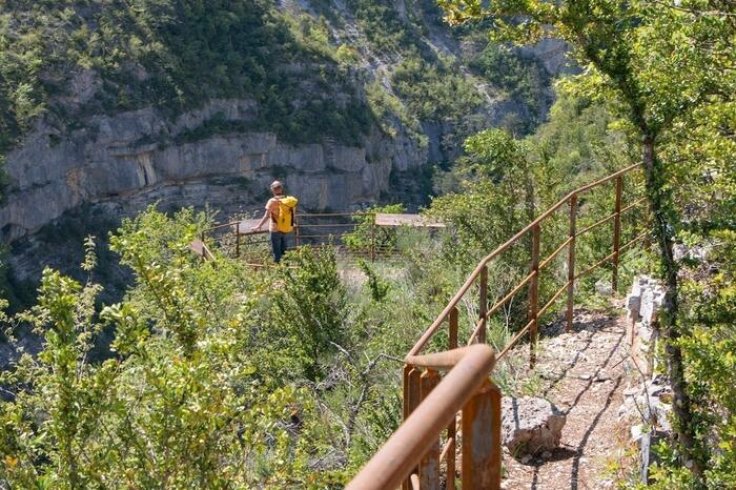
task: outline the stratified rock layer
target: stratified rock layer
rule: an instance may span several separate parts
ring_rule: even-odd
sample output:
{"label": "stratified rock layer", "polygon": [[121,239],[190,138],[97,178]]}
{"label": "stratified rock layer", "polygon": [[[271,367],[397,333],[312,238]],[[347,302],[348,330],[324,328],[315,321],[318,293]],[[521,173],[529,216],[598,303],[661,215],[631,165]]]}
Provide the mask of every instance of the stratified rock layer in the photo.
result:
{"label": "stratified rock layer", "polygon": [[23,145],[8,155],[6,169],[9,180],[6,204],[0,208],[0,226],[4,240],[11,241],[33,233],[65,212],[84,204],[95,204],[108,201],[121,204],[123,214],[133,214],[154,200],[171,207],[191,205],[219,207],[235,203],[253,205],[263,199],[268,183],[276,177],[285,181],[289,192],[300,196],[300,201],[306,209],[345,210],[360,204],[374,202],[378,196],[389,189],[389,176],[392,170],[406,171],[427,163],[426,151],[400,136],[390,141],[378,134],[369,135],[360,147],[343,146],[328,139],[320,143],[293,145],[283,143],[271,132],[235,132],[194,140],[190,133],[213,118],[233,122],[249,122],[258,108],[250,102],[239,100],[216,100],[203,108],[183,115],[171,123],[153,108],[109,116],[94,116],[85,121],[81,128],[62,135],[42,122],[24,140]]}

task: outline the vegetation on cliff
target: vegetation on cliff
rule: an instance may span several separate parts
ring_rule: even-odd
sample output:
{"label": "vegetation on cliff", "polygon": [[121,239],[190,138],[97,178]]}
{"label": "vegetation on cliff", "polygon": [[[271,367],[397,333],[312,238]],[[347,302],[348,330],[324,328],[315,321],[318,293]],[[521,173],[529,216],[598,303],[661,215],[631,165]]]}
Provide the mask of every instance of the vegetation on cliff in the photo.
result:
{"label": "vegetation on cliff", "polygon": [[[474,77],[463,65],[471,62],[447,50],[441,57],[430,44],[428,23],[443,36],[448,36],[446,27],[442,27],[436,6],[407,4],[404,16],[392,2],[355,0],[346,3],[347,10],[327,1],[313,1],[306,11],[286,2],[280,7],[264,0],[200,2],[184,0],[88,1],[20,1],[6,1],[0,14],[0,141],[0,155],[12,147],[41,115],[61,132],[75,127],[91,114],[120,112],[151,106],[171,116],[190,110],[212,99],[246,99],[258,102],[256,117],[239,125],[214,128],[219,131],[270,130],[289,142],[313,142],[329,136],[350,144],[358,144],[378,117],[390,126],[390,118],[416,128],[419,121],[458,121],[478,110],[482,100],[477,85],[485,74],[491,82],[501,84],[499,71],[523,79],[524,65],[490,68],[486,62]],[[385,114],[375,111],[365,89],[372,79],[382,79],[387,75],[376,71],[375,62],[384,65],[389,76],[380,90],[406,108]],[[167,135],[151,135],[153,139],[167,144]],[[523,87],[525,99],[540,98]]]}
{"label": "vegetation on cliff", "polygon": [[[481,18],[482,24],[462,28],[467,41],[490,27],[502,39],[529,43],[544,34],[560,36],[572,44],[585,72],[561,82],[549,122],[527,137],[512,123],[505,130],[485,128],[465,141],[463,157],[434,179],[438,194],[429,211],[449,222],[451,232],[430,240],[406,229],[385,238],[398,248],[400,266],[360,264],[366,282],[341,281],[335,255],[329,250],[296,249],[283,266],[256,272],[222,254],[216,262],[203,262],[189,253],[189,244],[208,224],[205,217],[186,210],[171,218],[151,209],[125,224],[110,239],[123,264],[133,270],[135,281],[122,303],[100,305],[93,240],[87,241],[86,280],[78,282],[49,269],[43,276],[37,305],[18,315],[0,317],[9,339],[29,325],[46,341],[37,356],[25,352],[0,377],[0,482],[20,488],[128,487],[132,488],[341,487],[397,426],[400,416],[399,359],[479,258],[571,188],[594,176],[643,159],[646,171],[645,187],[653,214],[654,251],[669,289],[668,310],[660,325],[667,343],[663,354],[677,392],[677,445],[663,444],[653,484],[659,488],[730,488],[736,484],[736,397],[731,377],[735,363],[736,134],[736,11],[731,3],[715,0],[684,0],[675,4],[602,0],[566,2],[494,2],[489,12],[477,1],[443,0],[450,18],[461,23]],[[541,84],[531,63],[519,74],[502,79],[493,68],[515,52],[493,45],[476,52],[469,72],[416,40],[432,30],[432,5],[396,17],[391,3],[347,0],[351,15],[330,13],[331,1],[312,1],[316,14],[299,17],[261,2],[224,2],[204,10],[205,3],[143,0],[101,7],[97,2],[7,2],[2,24],[0,71],[0,107],[6,148],[42,111],[69,125],[85,110],[120,110],[154,104],[173,113],[212,97],[251,97],[273,110],[259,116],[288,132],[297,131],[327,106],[298,107],[307,118],[293,117],[293,100],[283,97],[306,80],[324,95],[335,81],[351,94],[355,66],[365,53],[379,53],[376,63],[395,61],[386,91],[380,79],[368,82],[367,97],[356,95],[334,112],[345,118],[369,105],[389,135],[398,121],[418,132],[422,122],[464,117],[480,105],[472,85],[483,77],[530,102]],[[97,72],[102,87],[81,105],[64,105],[60,92],[78,66]],[[492,270],[492,285],[527,273],[527,250],[519,249]],[[330,33],[347,16],[355,16],[368,44],[338,42]],[[369,127],[358,118],[354,127],[335,120],[314,134],[351,138]],[[515,311],[489,336],[500,346],[524,313]],[[594,237],[580,250],[581,258],[605,255],[606,237]],[[111,350],[103,360],[89,358],[97,338],[112,334]],[[705,248],[706,256],[674,260],[674,244]],[[611,204],[594,193],[583,206],[588,209]],[[472,329],[472,311],[462,312],[462,330]],[[266,71],[272,59],[294,71]],[[256,42],[241,36],[244,28],[255,29]],[[316,69],[324,86],[304,75]],[[366,240],[360,227],[352,244]]]}
{"label": "vegetation on cliff", "polygon": [[[341,280],[335,255],[329,250],[298,249],[290,254],[281,268],[255,270],[217,250],[217,262],[203,262],[191,253],[188,245],[208,223],[204,216],[186,210],[170,218],[152,209],[124,224],[110,239],[123,264],[133,270],[135,283],[121,303],[101,305],[94,243],[87,241],[86,280],[75,281],[49,269],[44,274],[37,305],[18,316],[2,318],[10,340],[30,324],[46,341],[39,354],[24,353],[0,378],[6,400],[0,404],[0,480],[19,487],[75,488],[89,486],[187,488],[193,484],[207,488],[256,487],[340,488],[400,423],[400,358],[460,284],[471,265],[530,212],[529,204],[544,206],[568,185],[561,172],[580,163],[574,153],[568,161],[562,152],[546,173],[524,143],[501,131],[488,131],[468,140],[466,159],[444,177],[448,194],[433,205],[458,231],[431,237],[410,229],[391,232],[379,238],[397,249],[398,261],[341,268],[351,277]],[[580,128],[571,123],[596,110],[594,105],[573,104],[565,98],[554,112],[559,118],[543,128],[550,145],[571,139]],[[528,258],[524,249],[491,272],[495,292],[526,270]],[[556,181],[560,186],[529,198],[519,193],[513,179],[524,177],[523,168],[534,169],[525,176],[535,188]],[[517,325],[511,316],[507,323],[494,323],[490,339],[502,346]],[[111,337],[110,352],[100,360],[90,352],[102,335]],[[364,225],[345,241],[358,248],[369,239]],[[461,335],[467,335],[473,324],[473,311],[461,312]],[[470,227],[480,230],[500,229],[479,242]],[[513,213],[477,213],[478,209],[500,209],[507,206]],[[467,209],[464,199],[469,195],[480,202]],[[520,167],[501,164],[509,157]]]}

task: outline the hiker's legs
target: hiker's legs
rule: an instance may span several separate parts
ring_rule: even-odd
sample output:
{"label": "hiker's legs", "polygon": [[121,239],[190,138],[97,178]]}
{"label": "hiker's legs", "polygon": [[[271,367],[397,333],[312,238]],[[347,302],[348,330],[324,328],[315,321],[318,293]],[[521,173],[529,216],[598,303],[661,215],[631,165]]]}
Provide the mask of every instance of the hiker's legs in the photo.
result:
{"label": "hiker's legs", "polygon": [[273,231],[270,235],[273,256],[276,263],[279,263],[283,255],[286,250],[286,234],[281,232]]}

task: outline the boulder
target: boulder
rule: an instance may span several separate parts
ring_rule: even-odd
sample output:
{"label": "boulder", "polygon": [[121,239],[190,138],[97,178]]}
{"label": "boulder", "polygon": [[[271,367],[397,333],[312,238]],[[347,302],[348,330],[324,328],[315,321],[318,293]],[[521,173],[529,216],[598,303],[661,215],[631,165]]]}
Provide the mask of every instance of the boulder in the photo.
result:
{"label": "boulder", "polygon": [[561,438],[561,432],[566,422],[566,416],[555,406],[545,399],[532,397],[504,397],[502,411],[502,435],[503,443],[516,458],[528,454],[537,454],[552,450],[558,446]]}

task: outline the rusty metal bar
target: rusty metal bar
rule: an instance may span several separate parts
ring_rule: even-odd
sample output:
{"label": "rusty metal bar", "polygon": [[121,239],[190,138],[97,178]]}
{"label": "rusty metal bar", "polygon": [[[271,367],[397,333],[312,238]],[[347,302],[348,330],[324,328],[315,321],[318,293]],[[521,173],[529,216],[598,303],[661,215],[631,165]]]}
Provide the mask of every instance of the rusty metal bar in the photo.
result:
{"label": "rusty metal bar", "polygon": [[[463,490],[471,490],[500,489],[501,475],[500,410],[500,394],[490,381],[486,378],[478,391],[463,409],[462,424],[463,439],[462,444],[462,476]],[[499,409],[496,414],[493,409]]]}
{"label": "rusty metal bar", "polygon": [[449,326],[449,336],[448,347],[450,350],[454,349],[458,347],[458,338],[459,316],[459,311],[457,307],[455,307],[450,311]]}
{"label": "rusty metal bar", "polygon": [[403,384],[402,382],[403,390],[403,418],[404,420],[408,418],[411,412],[409,409],[409,397],[410,399],[409,390],[409,376],[410,372],[414,369],[413,366],[406,364],[403,369]]}
{"label": "rusty metal bar", "polygon": [[373,212],[343,212],[341,213],[301,213],[301,216],[306,218],[331,217],[345,216],[349,217],[356,216],[371,216],[376,214]]}
{"label": "rusty metal bar", "polygon": [[[575,281],[576,280],[586,275],[594,270],[604,263],[612,259],[616,252],[615,251],[586,269],[575,277]],[[647,236],[650,232],[645,232],[628,242],[624,245],[619,247],[618,252],[619,254],[628,248],[636,242]]]}
{"label": "rusty metal bar", "polygon": [[335,223],[331,224],[302,224],[301,226],[305,228],[338,228],[355,227],[359,226],[355,223]]}
{"label": "rusty metal bar", "polygon": [[643,239],[650,235],[651,234],[647,231],[639,235],[625,244],[626,245],[622,245],[619,249],[619,253],[621,253],[628,248],[638,241]]}
{"label": "rusty metal bar", "polygon": [[203,260],[209,260],[213,261],[215,260],[215,256],[213,254],[209,249],[205,243],[204,242],[202,246],[203,248]]}
{"label": "rusty metal bar", "polygon": [[[418,467],[419,481],[420,488],[424,490],[440,490],[440,439],[438,433],[432,444],[421,460]],[[420,388],[422,400],[426,399],[434,388],[440,383],[441,378],[438,372],[432,369],[427,369],[421,376],[420,380],[421,386]]]}
{"label": "rusty metal bar", "polygon": [[541,235],[540,226],[536,225],[532,230],[531,272],[536,272],[535,276],[531,279],[529,294],[529,319],[532,323],[530,331],[530,367],[533,368],[536,361],[536,349],[538,320],[538,304],[539,282],[539,263],[540,241]]}
{"label": "rusty metal bar", "polygon": [[577,233],[578,237],[583,235],[589,231],[590,231],[610,221],[615,218],[615,214],[611,214],[600,220],[584,228]]}
{"label": "rusty metal bar", "polygon": [[411,414],[421,402],[421,397],[420,378],[422,374],[420,370],[415,368],[410,371],[408,376],[409,382],[409,386],[408,395],[409,393],[408,413]]}
{"label": "rusty metal bar", "polygon": [[240,221],[238,221],[236,225],[236,257],[240,258]]}
{"label": "rusty metal bar", "polygon": [[484,266],[481,270],[480,277],[479,300],[479,331],[477,337],[478,343],[486,343],[487,316],[488,302],[488,267]]}
{"label": "rusty metal bar", "polygon": [[613,265],[612,276],[612,294],[615,295],[617,291],[618,281],[619,249],[620,245],[621,225],[621,206],[623,186],[623,179],[620,175],[616,180],[615,194],[614,217],[615,215],[613,230],[613,256],[612,261]]}
{"label": "rusty metal bar", "polygon": [[629,210],[645,202],[648,199],[646,197],[642,198],[641,198],[626,206],[621,209],[620,213],[623,214]]}
{"label": "rusty metal bar", "polygon": [[217,230],[223,228],[227,227],[231,227],[240,222],[238,221],[232,221],[234,222],[222,223],[224,224],[215,225],[205,230],[205,232],[209,232]]}
{"label": "rusty metal bar", "polygon": [[[450,356],[443,358],[458,361],[456,367],[449,372],[440,383],[404,422],[383,446],[345,488],[351,490],[374,490],[394,489],[404,480],[408,478],[413,468],[431,446],[438,435],[456,416],[457,412],[473,397],[478,389],[487,381],[487,377],[494,365],[494,352],[488,345],[478,344],[472,346],[451,351]],[[422,364],[437,368],[432,362],[422,362],[422,358],[427,356],[416,356],[417,365]],[[463,489],[471,488],[463,485]]]}
{"label": "rusty metal bar", "polygon": [[[415,367],[409,371],[407,378],[408,384],[408,388],[406,391],[408,398],[405,405],[406,414],[405,421],[413,412],[421,403],[421,371]],[[410,483],[408,480],[403,483],[408,488]],[[415,467],[411,470],[416,473],[417,467]]]}
{"label": "rusty metal bar", "polygon": [[573,323],[574,296],[575,274],[576,231],[577,207],[577,195],[573,194],[570,198],[569,205],[570,205],[569,222],[569,235],[570,243],[568,251],[568,292],[566,318],[566,332],[572,331]]}
{"label": "rusty metal bar", "polygon": [[[514,288],[514,289],[507,294],[500,300],[493,305],[486,314],[485,317],[487,319],[506,303],[510,299],[524,286],[538,273],[534,271],[527,276],[518,284]],[[475,325],[474,329],[467,343],[467,345],[474,343],[477,336],[481,329],[481,321],[479,320]]]}
{"label": "rusty metal bar", "polygon": [[[641,166],[642,166],[641,162],[629,166],[599,180],[595,181],[573,191],[573,193],[579,194],[580,193],[585,192],[591,188],[599,186],[627,173],[632,170]],[[566,200],[571,196],[569,195],[564,199]]]}
{"label": "rusty metal bar", "polygon": [[560,296],[564,292],[568,289],[569,284],[567,283],[561,287],[552,297],[538,312],[538,316],[543,315],[547,310]]}
{"label": "rusty metal bar", "polygon": [[240,235],[247,236],[251,236],[255,235],[266,234],[270,232],[266,229],[260,229],[256,231],[243,231]]}
{"label": "rusty metal bar", "polygon": [[371,262],[374,262],[375,260],[376,236],[375,238],[375,218],[374,220],[371,224],[371,245],[370,250]]}
{"label": "rusty metal bar", "polygon": [[526,324],[526,326],[516,333],[514,337],[508,343],[498,355],[497,360],[502,359],[516,344],[521,337],[528,332],[533,322],[531,321]]}
{"label": "rusty metal bar", "polygon": [[422,349],[448,316],[452,307],[456,306],[473,284],[479,275],[481,270],[492,260],[518,241],[522,237],[563,205],[567,203],[571,198],[594,187],[601,185],[642,165],[638,163],[625,168],[606,177],[570,192],[570,193],[547,210],[484,258],[479,263],[450,301],[445,308],[415,344],[410,351],[411,356],[418,353]]}
{"label": "rusty metal bar", "polygon": [[[577,276],[576,275],[575,281],[591,272],[604,263],[610,260],[614,257],[615,252],[614,252],[589,267]],[[632,245],[637,241],[643,238],[648,235],[648,232],[644,232],[644,233],[635,238],[628,242],[624,245],[619,248],[618,252],[619,254]]]}
{"label": "rusty metal bar", "polygon": [[[455,441],[454,437],[449,437],[445,443],[442,447],[440,455],[440,463],[446,460],[447,456],[451,453],[451,449],[455,447]],[[449,479],[450,471],[448,466],[448,483]],[[452,460],[454,461],[454,449],[452,452],[453,456]],[[449,464],[449,459],[448,462]]]}
{"label": "rusty metal bar", "polygon": [[540,262],[539,269],[543,269],[563,250],[570,244],[574,237],[568,237],[568,239],[566,240],[553,252],[544,260]]}
{"label": "rusty metal bar", "polygon": [[[447,427],[447,442],[445,452],[450,455],[446,462],[446,490],[455,490],[456,456],[457,432],[457,425],[456,417],[453,417]],[[450,312],[449,319],[449,333],[448,346],[450,350],[455,350],[458,346],[459,312],[458,307],[454,307]]]}
{"label": "rusty metal bar", "polygon": [[599,267],[603,264],[611,260],[615,253],[611,253],[604,258],[595,263],[591,266],[586,269],[582,272],[578,274],[575,278],[576,281],[581,278],[588,274]]}

